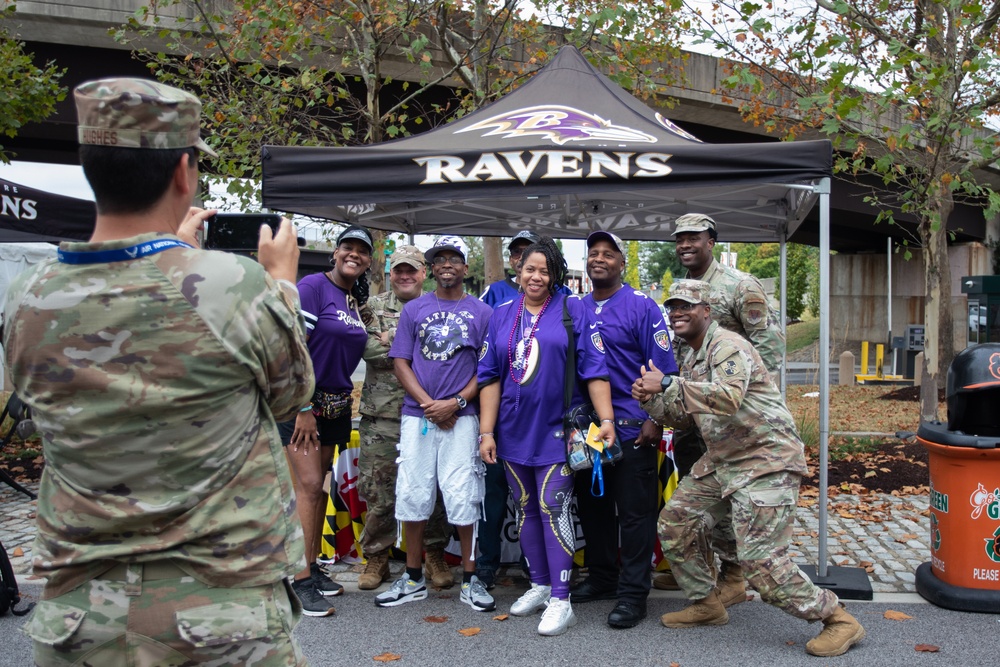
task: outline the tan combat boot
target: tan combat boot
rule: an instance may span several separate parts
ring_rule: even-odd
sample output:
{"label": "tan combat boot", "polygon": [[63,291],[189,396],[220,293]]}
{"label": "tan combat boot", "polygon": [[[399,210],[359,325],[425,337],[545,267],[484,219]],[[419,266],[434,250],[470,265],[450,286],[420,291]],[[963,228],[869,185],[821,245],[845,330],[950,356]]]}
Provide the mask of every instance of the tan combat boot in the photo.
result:
{"label": "tan combat boot", "polygon": [[865,637],[866,632],[859,622],[842,607],[838,605],[835,611],[822,621],[824,628],[820,634],[806,644],[806,652],[815,656],[830,657],[842,655],[852,646],[860,642]]}
{"label": "tan combat boot", "polygon": [[454,576],[452,570],[444,560],[444,552],[443,548],[432,548],[426,550],[425,557],[425,571],[427,576],[435,587],[440,588],[451,588],[454,584]]}
{"label": "tan combat boot", "polygon": [[719,598],[717,591],[714,591],[704,599],[695,601],[692,605],[679,612],[668,613],[661,616],[661,623],[665,626],[671,628],[684,628],[711,625],[724,625],[728,623],[729,619],[728,613]]}
{"label": "tan combat boot", "polygon": [[657,589],[675,591],[680,589],[672,572],[670,571],[665,571],[663,572],[654,573],[652,580],[652,586]]}
{"label": "tan combat boot", "polygon": [[362,590],[370,590],[378,588],[381,584],[389,578],[389,550],[387,549],[368,556],[366,565],[364,571],[358,576],[358,588]]}
{"label": "tan combat boot", "polygon": [[727,608],[736,604],[747,601],[746,586],[745,579],[741,568],[738,564],[722,561],[721,574],[717,582],[717,590],[721,603]]}

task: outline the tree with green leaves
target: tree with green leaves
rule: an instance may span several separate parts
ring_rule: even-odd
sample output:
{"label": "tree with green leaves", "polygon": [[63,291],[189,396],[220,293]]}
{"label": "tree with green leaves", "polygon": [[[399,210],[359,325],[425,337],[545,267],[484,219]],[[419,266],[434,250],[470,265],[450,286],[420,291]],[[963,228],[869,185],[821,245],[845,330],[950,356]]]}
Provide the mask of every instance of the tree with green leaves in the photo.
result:
{"label": "tree with green leaves", "polygon": [[[54,112],[56,103],[65,99],[66,88],[58,84],[65,72],[52,62],[47,63],[42,68],[34,63],[33,54],[26,52],[24,43],[17,40],[6,27],[0,27],[0,60],[3,64],[0,74],[0,134],[13,139],[25,124],[44,120]],[[0,21],[5,22],[12,20],[16,10],[15,3],[5,0],[0,0]],[[0,162],[7,164],[15,156],[0,143]]]}
{"label": "tree with green leaves", "polygon": [[1000,59],[998,55],[1000,0],[811,0],[801,3],[766,3],[717,0],[706,14],[692,3],[687,7],[698,22],[699,35],[730,59],[730,72],[723,82],[747,119],[788,139],[822,132],[832,139],[836,150],[834,166],[839,177],[856,179],[869,188],[866,198],[879,222],[892,223],[896,215],[907,214],[918,220],[915,242],[923,251],[926,340],[921,397],[922,419],[937,418],[937,389],[954,354],[947,225],[957,201],[983,206],[989,218],[1000,213],[1000,193],[984,171],[1000,158],[1000,138],[988,125],[1000,112]]}
{"label": "tree with green leaves", "polygon": [[634,240],[626,242],[626,269],[624,278],[626,283],[630,285],[635,289],[643,290],[644,284],[640,277],[639,242]]}
{"label": "tree with green leaves", "polygon": [[662,277],[669,272],[672,276],[685,275],[685,271],[677,258],[675,250],[675,244],[671,242],[640,242],[640,251],[641,264],[640,271],[644,283],[665,282]]}
{"label": "tree with green leaves", "polygon": [[[214,137],[221,158],[212,165],[216,178],[227,179],[228,190],[246,203],[252,200],[260,174],[260,150],[263,145],[347,145],[377,142],[415,132],[475,109],[510,91],[546,63],[564,42],[575,43],[619,83],[647,97],[658,95],[677,78],[671,69],[678,43],[670,14],[644,3],[613,3],[608,0],[538,2],[523,10],[515,0],[432,0],[417,3],[407,0],[260,0],[158,0],[145,6],[115,36],[134,47],[156,77],[175,86],[198,91],[204,103],[207,135]],[[502,273],[499,242],[487,243],[487,273]],[[185,24],[165,17],[167,7],[185,9],[192,18]],[[157,47],[141,48],[152,41]]]}

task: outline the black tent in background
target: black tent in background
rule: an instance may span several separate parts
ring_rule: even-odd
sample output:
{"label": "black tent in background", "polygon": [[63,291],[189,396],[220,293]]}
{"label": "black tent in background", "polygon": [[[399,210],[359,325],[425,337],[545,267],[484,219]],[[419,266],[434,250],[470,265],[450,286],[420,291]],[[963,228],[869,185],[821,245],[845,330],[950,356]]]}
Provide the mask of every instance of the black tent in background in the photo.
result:
{"label": "black tent in background", "polygon": [[96,213],[95,204],[90,201],[55,194],[0,179],[0,243],[25,242],[58,242],[64,240],[88,240],[93,232]]}
{"label": "black tent in background", "polygon": [[583,238],[593,229],[610,230],[627,239],[669,240],[675,218],[687,212],[706,212],[718,220],[720,237],[727,241],[780,241],[796,230],[817,199],[811,185],[833,174],[830,141],[712,144],[701,142],[595,70],[575,47],[566,46],[524,85],[485,108],[420,135],[373,145],[341,148],[267,146],[263,150],[263,202],[268,208],[399,232],[509,236],[526,227],[560,238]]}

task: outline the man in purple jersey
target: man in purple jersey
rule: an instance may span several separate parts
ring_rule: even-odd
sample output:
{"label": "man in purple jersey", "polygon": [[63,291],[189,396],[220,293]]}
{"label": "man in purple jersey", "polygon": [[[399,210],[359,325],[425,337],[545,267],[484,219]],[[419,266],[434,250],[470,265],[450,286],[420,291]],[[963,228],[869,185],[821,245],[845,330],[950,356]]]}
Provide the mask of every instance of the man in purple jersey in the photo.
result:
{"label": "man in purple jersey", "polygon": [[676,373],[677,369],[664,317],[654,301],[622,281],[626,263],[623,243],[616,235],[597,230],[588,237],[587,271],[595,290],[582,301],[593,314],[605,346],[618,438],[624,453],[623,459],[603,472],[607,491],[603,497],[594,497],[590,490],[590,471],[577,476],[578,513],[586,542],[585,554],[589,577],[571,590],[571,598],[575,603],[617,598],[617,604],[608,616],[608,625],[617,628],[632,628],[646,616],[646,601],[650,588],[650,561],[655,547],[658,504],[657,452],[663,429],[652,421],[630,394],[635,370],[652,360],[664,373]]}
{"label": "man in purple jersey", "polygon": [[406,573],[375,599],[376,606],[389,607],[427,598],[427,590],[421,566],[424,532],[439,486],[450,523],[456,526],[461,544],[463,572],[460,600],[479,612],[495,609],[495,602],[475,574],[474,533],[484,493],[485,469],[476,455],[479,428],[476,373],[479,349],[483,342],[492,310],[484,303],[464,293],[463,280],[468,270],[464,243],[458,237],[443,236],[424,255],[437,283],[435,291],[408,302],[403,309],[389,355],[393,359],[396,375],[406,392],[402,409],[396,496],[396,519],[402,522],[407,552]]}

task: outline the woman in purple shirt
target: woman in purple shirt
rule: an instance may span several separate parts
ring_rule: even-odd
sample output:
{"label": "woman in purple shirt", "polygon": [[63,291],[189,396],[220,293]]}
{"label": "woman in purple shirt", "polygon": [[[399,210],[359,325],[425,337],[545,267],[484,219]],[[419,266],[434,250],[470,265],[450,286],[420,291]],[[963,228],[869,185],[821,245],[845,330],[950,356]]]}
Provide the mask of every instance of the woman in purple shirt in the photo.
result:
{"label": "woman in purple shirt", "polygon": [[[565,277],[566,263],[552,239],[545,237],[525,250],[518,270],[522,295],[494,310],[480,357],[478,380],[480,387],[480,455],[487,464],[502,460],[518,511],[520,544],[528,563],[532,588],[513,604],[511,614],[525,616],[546,607],[537,630],[541,635],[559,635],[576,623],[568,595],[575,543],[570,507],[573,491],[573,474],[566,464],[566,448],[563,433],[563,398],[568,345],[575,345],[577,382],[583,382],[601,420],[601,438],[609,445],[615,440],[614,418],[604,348],[594,317],[579,298],[565,296],[557,291]],[[573,321],[574,341],[569,341],[563,319],[564,307]]]}
{"label": "woman in purple shirt", "polygon": [[333,607],[324,598],[341,594],[344,588],[326,577],[314,560],[319,552],[327,499],[323,486],[325,475],[331,468],[335,447],[349,444],[352,427],[352,374],[361,359],[367,339],[366,329],[359,312],[368,299],[367,273],[372,261],[373,240],[369,232],[362,227],[351,226],[340,234],[331,261],[333,268],[329,271],[306,276],[298,283],[302,312],[305,322],[310,354],[315,370],[316,390],[311,403],[303,407],[295,421],[279,425],[296,484],[297,508],[303,527],[306,548],[307,568],[296,575],[293,587],[303,606],[303,614],[311,616],[325,616],[333,613]]}

